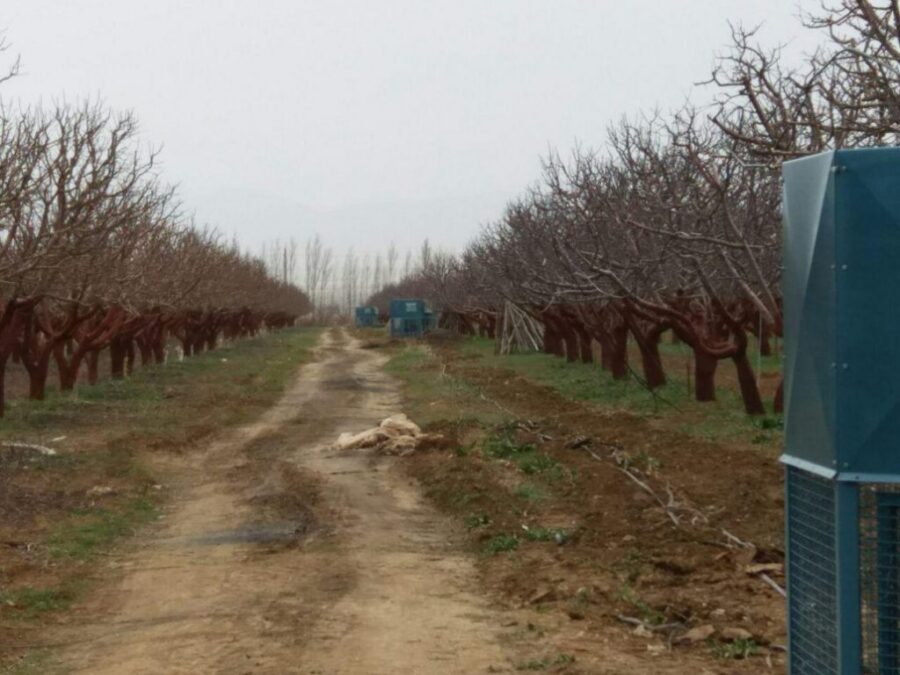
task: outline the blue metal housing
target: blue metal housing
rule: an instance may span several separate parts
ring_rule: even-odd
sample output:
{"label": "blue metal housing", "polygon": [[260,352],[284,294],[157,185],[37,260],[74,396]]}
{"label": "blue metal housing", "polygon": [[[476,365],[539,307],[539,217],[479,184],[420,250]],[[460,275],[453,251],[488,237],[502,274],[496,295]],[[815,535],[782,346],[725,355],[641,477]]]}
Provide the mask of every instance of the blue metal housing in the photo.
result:
{"label": "blue metal housing", "polygon": [[426,332],[433,328],[433,314],[428,308],[424,300],[418,299],[393,299],[390,303],[390,335],[398,337],[420,337]]}
{"label": "blue metal housing", "polygon": [[900,384],[899,315],[892,306],[900,287],[900,147],[833,151],[784,163],[784,272],[785,412],[786,516],[789,631],[789,667],[791,675],[900,675]]}
{"label": "blue metal housing", "polygon": [[900,312],[894,311],[893,301],[900,298],[900,147],[835,151],[784,163],[785,267],[783,285],[785,324],[785,463],[839,480],[900,481],[900,348]]}
{"label": "blue metal housing", "polygon": [[376,307],[372,306],[360,306],[355,308],[355,323],[356,327],[367,327],[376,326],[378,323],[378,311]]}

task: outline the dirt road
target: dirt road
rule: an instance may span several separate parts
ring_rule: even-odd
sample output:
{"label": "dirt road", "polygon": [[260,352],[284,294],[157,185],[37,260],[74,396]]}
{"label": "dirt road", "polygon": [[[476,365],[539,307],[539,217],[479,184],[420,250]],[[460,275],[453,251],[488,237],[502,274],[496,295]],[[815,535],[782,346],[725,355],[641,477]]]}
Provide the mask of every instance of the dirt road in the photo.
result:
{"label": "dirt road", "polygon": [[344,333],[324,334],[313,362],[303,368],[283,398],[259,420],[197,452],[170,460],[169,506],[160,522],[104,570],[105,580],[78,613],[79,620],[59,637],[61,663],[66,672],[99,674],[162,673],[446,674],[513,671],[513,660],[503,650],[504,617],[479,596],[471,560],[457,551],[454,529],[420,499],[418,489],[392,467],[393,459],[365,455],[365,450],[339,455],[327,448],[340,431],[359,431],[400,408],[396,385],[381,370],[383,355],[363,348]]}

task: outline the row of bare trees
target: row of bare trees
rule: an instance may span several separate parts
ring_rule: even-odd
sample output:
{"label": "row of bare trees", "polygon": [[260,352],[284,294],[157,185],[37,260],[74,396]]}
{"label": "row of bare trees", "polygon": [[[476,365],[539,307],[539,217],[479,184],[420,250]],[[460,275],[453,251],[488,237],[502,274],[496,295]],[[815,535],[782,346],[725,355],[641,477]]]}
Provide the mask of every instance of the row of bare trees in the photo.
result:
{"label": "row of bare trees", "polygon": [[240,253],[236,246],[223,243],[214,231],[198,228],[182,215],[174,191],[161,181],[156,169],[156,152],[145,149],[138,138],[136,120],[129,114],[114,114],[95,104],[73,105],[62,104],[50,109],[0,110],[0,407],[3,403],[5,375],[10,358],[22,364],[28,373],[30,397],[43,399],[52,361],[55,365],[61,390],[72,390],[83,371],[89,382],[96,382],[100,353],[108,348],[112,375],[121,378],[133,367],[138,354],[142,364],[163,361],[166,336],[177,336],[186,355],[215,347],[220,337],[235,338],[293,323],[294,317],[309,311],[309,300],[300,289],[269,274],[263,262]]}
{"label": "row of bare trees", "polygon": [[[346,317],[366,298],[384,287],[397,283],[398,279],[412,277],[431,256],[431,245],[425,239],[417,255],[407,250],[401,261],[400,250],[392,241],[385,251],[372,254],[357,254],[351,247],[341,259],[336,257],[332,248],[328,247],[317,233],[307,240],[303,249],[302,268],[303,285],[314,306],[315,320],[321,323],[333,317]],[[299,247],[292,239],[286,242],[276,241],[264,247],[263,257],[274,275],[280,276],[284,270],[284,279],[294,280],[296,252]]]}
{"label": "row of bare trees", "polygon": [[[508,207],[502,219],[489,225],[458,259],[436,259],[391,293],[425,295],[443,310],[444,320],[466,332],[496,333],[504,304],[510,301],[544,324],[544,350],[572,359],[593,360],[591,342],[599,342],[602,364],[616,378],[630,377],[629,344],[637,345],[643,381],[653,389],[667,382],[658,346],[663,333],[671,331],[692,350],[698,401],[715,399],[715,374],[721,360],[733,362],[747,413],[766,412],[747,350],[753,334],[766,354],[773,337],[782,334],[780,196],[780,164],[784,160],[831,148],[897,143],[900,126],[900,12],[895,1],[843,0],[804,19],[808,29],[824,32],[823,46],[792,68],[784,64],[781,53],[758,45],[753,31],[733,30],[733,48],[718,62],[711,79],[719,93],[710,107],[687,106],[672,115],[626,120],[609,129],[602,151],[575,150],[570,158],[548,157],[540,182]],[[781,408],[781,387],[773,407]]]}

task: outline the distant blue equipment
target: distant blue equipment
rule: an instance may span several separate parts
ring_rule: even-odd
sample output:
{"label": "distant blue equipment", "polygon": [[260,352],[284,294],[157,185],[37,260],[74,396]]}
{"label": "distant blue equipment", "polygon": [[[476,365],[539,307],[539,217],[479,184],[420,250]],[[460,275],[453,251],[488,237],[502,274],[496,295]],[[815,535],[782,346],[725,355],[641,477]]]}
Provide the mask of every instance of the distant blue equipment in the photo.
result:
{"label": "distant blue equipment", "polygon": [[390,301],[390,333],[392,337],[420,337],[433,328],[434,323],[433,314],[424,301],[419,299],[395,299]]}
{"label": "distant blue equipment", "polygon": [[378,311],[376,307],[372,306],[360,306],[355,308],[355,323],[356,327],[368,327],[377,326],[378,322]]}
{"label": "distant blue equipment", "polygon": [[790,675],[886,675],[900,673],[900,351],[900,312],[896,311],[900,297],[900,147],[832,151],[788,162],[784,166],[784,270],[783,277],[786,423],[785,429],[787,573]]}

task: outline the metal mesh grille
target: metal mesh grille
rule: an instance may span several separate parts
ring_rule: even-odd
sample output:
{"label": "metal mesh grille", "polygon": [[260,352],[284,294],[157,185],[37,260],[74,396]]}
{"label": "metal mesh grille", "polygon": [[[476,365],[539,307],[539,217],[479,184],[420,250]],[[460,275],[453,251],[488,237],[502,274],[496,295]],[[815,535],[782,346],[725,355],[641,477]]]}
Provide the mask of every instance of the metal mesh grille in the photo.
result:
{"label": "metal mesh grille", "polygon": [[789,466],[787,476],[788,506],[787,524],[790,549],[788,563],[790,646],[791,675],[838,675],[835,531],[835,483],[798,469]]}
{"label": "metal mesh grille", "polygon": [[860,533],[861,599],[863,650],[863,673],[874,675],[900,675],[900,487],[887,485],[867,485],[860,490]]}

